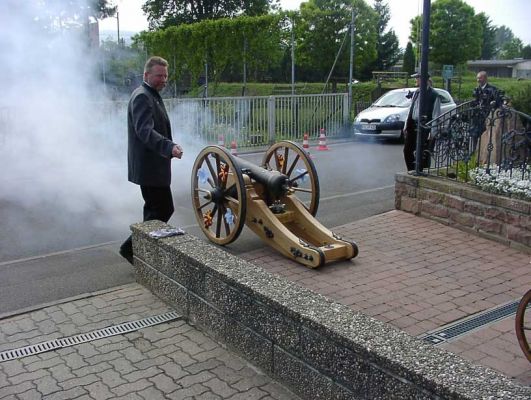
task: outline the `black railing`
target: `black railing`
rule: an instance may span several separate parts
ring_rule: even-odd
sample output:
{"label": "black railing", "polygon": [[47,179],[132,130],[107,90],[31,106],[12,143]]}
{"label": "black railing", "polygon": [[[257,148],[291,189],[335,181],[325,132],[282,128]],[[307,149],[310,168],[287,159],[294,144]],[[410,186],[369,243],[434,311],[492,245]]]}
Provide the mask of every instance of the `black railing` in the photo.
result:
{"label": "black railing", "polygon": [[469,181],[471,169],[483,168],[486,174],[503,172],[516,179],[525,180],[531,179],[531,116],[516,110],[507,105],[503,99],[499,98],[486,107],[475,101],[464,102],[454,109],[427,123],[425,127],[430,133],[426,147],[431,159],[429,168],[423,172],[430,174],[463,181]]}

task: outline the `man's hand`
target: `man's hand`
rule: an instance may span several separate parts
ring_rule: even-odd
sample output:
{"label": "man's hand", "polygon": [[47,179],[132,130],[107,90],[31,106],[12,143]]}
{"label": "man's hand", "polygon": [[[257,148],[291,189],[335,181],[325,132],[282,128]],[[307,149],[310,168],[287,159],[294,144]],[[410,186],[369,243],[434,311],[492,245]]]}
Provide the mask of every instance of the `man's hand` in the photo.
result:
{"label": "man's hand", "polygon": [[183,150],[180,145],[175,145],[172,150],[172,157],[177,157],[175,158],[181,159],[181,158],[183,154]]}

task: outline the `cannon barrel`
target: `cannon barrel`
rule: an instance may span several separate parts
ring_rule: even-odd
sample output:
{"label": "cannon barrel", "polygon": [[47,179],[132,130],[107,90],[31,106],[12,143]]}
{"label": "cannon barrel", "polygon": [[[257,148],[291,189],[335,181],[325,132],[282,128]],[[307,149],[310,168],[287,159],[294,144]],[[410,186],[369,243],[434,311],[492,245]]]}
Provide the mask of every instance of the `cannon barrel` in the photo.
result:
{"label": "cannon barrel", "polygon": [[288,182],[289,178],[278,171],[268,170],[238,157],[234,157],[235,162],[242,173],[247,175],[251,178],[265,186],[268,194],[277,198],[283,195],[285,195],[289,188]]}

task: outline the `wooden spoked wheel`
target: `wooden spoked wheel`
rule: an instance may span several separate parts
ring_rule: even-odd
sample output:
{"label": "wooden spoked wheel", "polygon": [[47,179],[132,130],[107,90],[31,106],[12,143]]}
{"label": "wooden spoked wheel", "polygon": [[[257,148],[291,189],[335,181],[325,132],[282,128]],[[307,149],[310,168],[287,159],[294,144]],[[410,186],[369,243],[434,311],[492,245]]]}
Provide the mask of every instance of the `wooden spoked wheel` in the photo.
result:
{"label": "wooden spoked wheel", "polygon": [[320,191],[318,178],[315,166],[308,154],[302,147],[295,143],[290,141],[279,141],[271,146],[265,154],[262,162],[262,166],[267,169],[276,170],[289,177],[288,186],[294,190],[297,197],[304,205],[311,215],[315,216],[318,211]]}
{"label": "wooden spoked wheel", "polygon": [[528,361],[531,362],[531,355],[529,343],[528,338],[529,333],[528,333],[531,329],[531,309],[528,307],[531,300],[531,288],[523,297],[520,302],[517,311],[515,321],[515,328],[517,337],[521,348]]}
{"label": "wooden spoked wheel", "polygon": [[205,235],[213,242],[220,245],[229,244],[237,238],[241,232],[245,222],[246,206],[246,193],[242,173],[236,166],[234,157],[224,148],[217,146],[208,146],[201,151],[195,161],[192,171],[192,179],[191,192],[193,206],[198,223]]}

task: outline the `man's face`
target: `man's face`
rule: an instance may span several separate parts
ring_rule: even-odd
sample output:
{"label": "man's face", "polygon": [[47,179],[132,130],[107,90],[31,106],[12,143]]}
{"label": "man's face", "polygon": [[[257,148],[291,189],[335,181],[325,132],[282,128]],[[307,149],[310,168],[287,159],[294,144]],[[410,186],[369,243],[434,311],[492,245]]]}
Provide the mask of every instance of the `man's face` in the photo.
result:
{"label": "man's face", "polygon": [[416,87],[420,87],[420,77],[416,77],[415,79],[415,83]]}
{"label": "man's face", "polygon": [[160,92],[166,85],[167,80],[168,76],[168,68],[164,66],[160,65],[154,65],[151,70],[144,73],[144,78],[145,82],[149,84],[151,87]]}
{"label": "man's face", "polygon": [[485,74],[478,74],[477,77],[477,81],[479,86],[482,86],[486,84],[487,80],[487,78]]}

